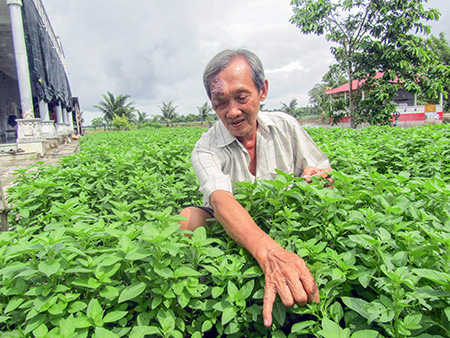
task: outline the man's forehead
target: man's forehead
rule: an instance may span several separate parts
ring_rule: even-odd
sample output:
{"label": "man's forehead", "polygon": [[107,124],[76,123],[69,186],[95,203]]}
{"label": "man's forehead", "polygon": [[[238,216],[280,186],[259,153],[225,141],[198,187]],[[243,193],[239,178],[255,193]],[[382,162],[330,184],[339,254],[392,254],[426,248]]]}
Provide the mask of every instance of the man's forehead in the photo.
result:
{"label": "man's forehead", "polygon": [[211,95],[223,95],[225,92],[225,82],[220,78],[219,74],[216,74],[211,80],[210,88],[211,90]]}

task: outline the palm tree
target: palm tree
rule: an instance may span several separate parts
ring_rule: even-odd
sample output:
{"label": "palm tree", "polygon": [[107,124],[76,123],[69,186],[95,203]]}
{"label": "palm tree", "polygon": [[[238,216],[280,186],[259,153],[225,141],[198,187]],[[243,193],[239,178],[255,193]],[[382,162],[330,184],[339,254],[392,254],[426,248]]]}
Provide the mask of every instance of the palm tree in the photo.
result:
{"label": "palm tree", "polygon": [[205,102],[203,106],[197,106],[200,118],[201,124],[203,124],[203,121],[207,119],[208,115],[208,113],[212,111],[212,107],[209,106],[208,102]]}
{"label": "palm tree", "polygon": [[295,116],[298,114],[297,101],[295,98],[290,101],[289,105],[284,104],[286,103],[281,102],[282,106],[281,110],[286,113],[291,114],[289,115]]}
{"label": "palm tree", "polygon": [[136,111],[138,115],[137,122],[137,124],[141,124],[145,123],[148,119],[147,118],[147,113],[145,112],[141,112],[138,110],[136,110]]}
{"label": "palm tree", "polygon": [[177,106],[173,106],[171,101],[170,100],[168,104],[167,105],[164,101],[163,104],[163,106],[158,106],[160,109],[164,119],[166,121],[167,125],[168,128],[170,123],[177,115],[176,110]]}
{"label": "palm tree", "polygon": [[94,106],[99,109],[104,115],[104,119],[109,123],[111,123],[114,117],[117,116],[121,117],[126,116],[129,120],[133,120],[134,118],[133,112],[136,111],[135,107],[133,106],[133,102],[125,103],[131,97],[128,95],[119,95],[116,97],[108,91],[107,95],[103,95],[104,101],[100,101],[99,104]]}

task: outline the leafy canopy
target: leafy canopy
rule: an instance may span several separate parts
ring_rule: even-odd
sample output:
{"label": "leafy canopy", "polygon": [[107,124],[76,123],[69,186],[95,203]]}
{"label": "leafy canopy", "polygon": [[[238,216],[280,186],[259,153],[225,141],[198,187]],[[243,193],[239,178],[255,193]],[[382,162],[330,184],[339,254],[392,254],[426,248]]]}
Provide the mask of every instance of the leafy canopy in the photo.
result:
{"label": "leafy canopy", "polygon": [[[352,127],[365,121],[375,124],[387,124],[395,107],[391,102],[399,88],[403,88],[414,93],[422,91],[429,97],[435,97],[444,90],[444,84],[449,81],[449,67],[443,65],[430,53],[426,41],[419,34],[428,34],[432,31],[425,21],[438,20],[440,14],[437,9],[425,9],[424,4],[428,0],[406,0],[396,1],[380,0],[376,1],[366,0],[292,0],[293,12],[290,22],[295,25],[305,34],[325,35],[326,39],[336,43],[331,49],[339,68],[346,72],[350,86],[346,110],[350,116]],[[381,78],[375,79],[377,72],[385,73]],[[357,98],[365,90],[365,99]],[[355,89],[352,80],[358,80]]]}
{"label": "leafy canopy", "polygon": [[107,122],[111,123],[116,115],[120,117],[125,116],[129,120],[135,119],[134,118],[133,112],[136,111],[135,107],[133,106],[133,102],[126,102],[130,97],[128,94],[124,95],[121,94],[116,97],[108,91],[106,95],[103,95],[103,101],[100,101],[98,105],[93,106],[97,108],[104,114],[104,118]]}

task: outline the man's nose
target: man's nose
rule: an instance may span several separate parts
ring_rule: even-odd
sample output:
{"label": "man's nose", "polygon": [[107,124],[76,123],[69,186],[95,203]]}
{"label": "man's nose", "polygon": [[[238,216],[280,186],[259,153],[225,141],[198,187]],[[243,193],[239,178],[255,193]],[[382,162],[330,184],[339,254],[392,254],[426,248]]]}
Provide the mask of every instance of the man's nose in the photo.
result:
{"label": "man's nose", "polygon": [[241,113],[239,106],[236,102],[230,102],[227,116],[232,119],[238,117]]}

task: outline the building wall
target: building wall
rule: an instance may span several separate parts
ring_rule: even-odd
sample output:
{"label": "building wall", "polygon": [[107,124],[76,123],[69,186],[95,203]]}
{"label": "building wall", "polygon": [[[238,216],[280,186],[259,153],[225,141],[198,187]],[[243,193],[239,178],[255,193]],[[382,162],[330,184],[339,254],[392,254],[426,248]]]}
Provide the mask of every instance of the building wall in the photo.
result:
{"label": "building wall", "polygon": [[397,95],[393,98],[393,102],[398,105],[401,105],[414,106],[414,95],[411,93],[403,89],[401,89],[397,91]]}
{"label": "building wall", "polygon": [[[15,113],[17,114],[16,118],[21,118],[20,113],[20,99],[18,85],[17,80],[10,77],[4,73],[0,71],[0,143],[14,143],[17,136],[12,132],[7,132],[7,130],[12,130],[16,128],[8,124],[9,117]],[[16,107],[16,112],[14,112],[14,103]]]}

